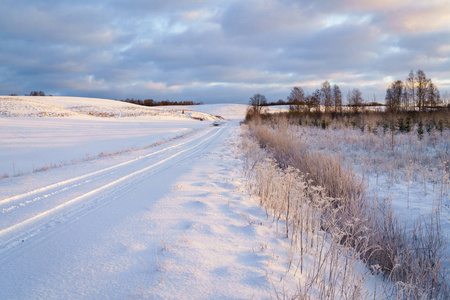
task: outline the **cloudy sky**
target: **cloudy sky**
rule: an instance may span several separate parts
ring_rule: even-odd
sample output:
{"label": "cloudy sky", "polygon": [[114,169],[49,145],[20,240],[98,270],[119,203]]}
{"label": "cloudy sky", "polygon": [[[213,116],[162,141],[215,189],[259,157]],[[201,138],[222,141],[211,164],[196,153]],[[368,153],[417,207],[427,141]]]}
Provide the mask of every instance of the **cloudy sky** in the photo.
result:
{"label": "cloudy sky", "polygon": [[32,90],[41,90],[49,94],[109,98],[113,99],[140,98],[202,101],[206,103],[223,102],[247,103],[252,94],[262,93],[270,100],[286,99],[293,86],[300,86],[310,93],[326,80],[339,85],[345,94],[349,88],[360,88],[366,100],[384,101],[386,87],[395,79],[404,80],[410,70],[422,69],[435,82],[442,93],[450,89],[450,0],[322,0],[318,1],[288,0],[131,0],[96,1],[92,0],[1,0],[0,7],[0,95],[28,93]]}

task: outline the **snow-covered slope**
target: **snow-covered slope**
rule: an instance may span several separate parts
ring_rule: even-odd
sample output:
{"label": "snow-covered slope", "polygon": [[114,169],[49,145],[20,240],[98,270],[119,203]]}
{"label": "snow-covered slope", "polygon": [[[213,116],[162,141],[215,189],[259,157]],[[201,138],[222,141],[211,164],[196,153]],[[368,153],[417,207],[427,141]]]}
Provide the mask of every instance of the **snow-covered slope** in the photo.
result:
{"label": "snow-covered slope", "polygon": [[13,97],[0,97],[0,117],[63,117],[74,116],[77,114],[72,111],[67,109],[42,102]]}
{"label": "snow-covered slope", "polygon": [[207,113],[193,111],[188,108],[150,108],[112,100],[69,97],[12,97],[2,96],[0,100],[0,178],[47,169],[91,159],[101,155],[109,155],[117,152],[143,148],[151,145],[210,125],[215,118]]}
{"label": "snow-covered slope", "polygon": [[146,107],[132,104],[120,101],[94,98],[40,96],[0,96],[0,117],[67,117],[78,118],[87,116],[96,117],[106,117],[113,118],[147,116],[169,117],[188,118],[195,118],[199,120],[214,120],[214,117],[209,114],[194,111],[187,108]]}

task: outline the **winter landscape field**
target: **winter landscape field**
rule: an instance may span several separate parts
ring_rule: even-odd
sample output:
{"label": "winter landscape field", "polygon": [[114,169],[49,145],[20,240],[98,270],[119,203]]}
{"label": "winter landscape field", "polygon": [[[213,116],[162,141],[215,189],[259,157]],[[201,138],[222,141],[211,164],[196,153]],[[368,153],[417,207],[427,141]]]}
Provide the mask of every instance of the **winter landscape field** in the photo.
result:
{"label": "winter landscape field", "polygon": [[[144,107],[113,100],[63,97],[1,96],[0,102],[0,299],[269,299],[273,298],[326,299],[343,299],[429,298],[442,298],[448,295],[448,282],[450,221],[449,176],[450,129],[430,130],[419,140],[416,134],[396,134],[394,144],[392,135],[347,127],[294,126],[285,121],[273,125],[254,122],[242,125],[248,106],[236,104],[215,104],[180,107]],[[390,225],[408,233],[420,229],[416,239],[440,233],[438,237],[427,240],[434,269],[423,275],[423,282],[408,281],[411,276],[393,272],[401,267],[400,255],[392,252],[395,270],[388,270],[373,261],[381,249],[369,247],[366,224],[355,217],[380,213],[390,216]],[[346,220],[331,217],[348,212],[330,203],[335,203],[319,184],[311,185],[310,171],[301,174],[301,165],[291,167],[295,157],[286,156],[286,149],[321,155],[338,155],[344,171],[335,179],[353,181],[371,200],[351,209],[367,211]],[[271,143],[282,137],[290,143],[278,152]],[[341,226],[345,220],[346,234],[335,237],[333,227]],[[273,114],[285,109],[271,108]]]}
{"label": "winter landscape field", "polygon": [[50,1],[0,0],[0,299],[268,299],[333,300],[337,299],[448,300],[450,296],[450,0],[359,1],[251,0]]}
{"label": "winter landscape field", "polygon": [[[1,217],[0,222],[0,299],[97,298],[263,298],[274,294],[273,283],[282,290],[287,242],[279,238],[263,213],[245,192],[240,176],[239,151],[239,121],[244,118],[245,105],[206,105],[199,108],[200,112],[183,109],[149,109],[110,100],[39,97],[22,98],[1,97],[0,102]],[[212,126],[213,114],[226,118],[219,127]]]}

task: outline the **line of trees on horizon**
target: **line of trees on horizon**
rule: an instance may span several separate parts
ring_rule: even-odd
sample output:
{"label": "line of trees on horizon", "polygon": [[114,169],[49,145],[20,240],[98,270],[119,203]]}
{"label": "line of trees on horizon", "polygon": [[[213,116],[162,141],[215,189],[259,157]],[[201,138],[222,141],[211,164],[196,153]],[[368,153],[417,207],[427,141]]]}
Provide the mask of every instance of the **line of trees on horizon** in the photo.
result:
{"label": "line of trees on horizon", "polygon": [[[390,110],[417,110],[422,111],[426,109],[434,109],[447,106],[449,108],[448,100],[450,96],[447,92],[444,96],[445,101],[440,97],[440,93],[436,86],[431,79],[427,78],[423,71],[419,70],[415,73],[411,70],[404,84],[401,80],[396,80],[390,85],[386,91],[385,104],[376,102],[375,97],[373,101],[364,101],[360,89],[356,88],[349,90],[346,97],[347,105],[343,105],[343,96],[340,87],[336,84],[331,85],[328,81],[324,81],[312,94],[306,94],[303,88],[295,85],[287,97],[287,102],[281,99],[276,102],[268,102],[265,96],[258,93],[250,98],[250,105],[261,107],[275,105],[288,105],[291,112],[319,112],[323,110],[327,113],[342,113],[345,106],[350,107],[352,112],[357,113],[364,109],[367,106],[385,106]],[[261,112],[261,109],[253,109],[255,113]]]}
{"label": "line of trees on horizon", "polygon": [[[321,111],[321,107],[324,107],[325,112],[343,113],[343,97],[341,89],[337,84],[331,85],[327,80],[321,84],[321,88],[316,89],[313,93],[307,95],[302,87],[295,86],[287,97],[287,102],[281,99],[276,102],[268,102],[265,96],[260,94],[256,94],[250,98],[250,105],[263,107],[273,105],[289,105],[290,111],[297,112],[304,111],[306,112]],[[347,106],[351,107],[353,112],[358,112],[365,106],[383,105],[384,104],[373,102],[369,103],[365,103],[362,97],[362,93],[357,87],[347,93]],[[261,109],[254,109],[255,113],[261,112]]]}
{"label": "line of trees on horizon", "polygon": [[[435,108],[444,106],[445,104],[442,98],[441,98],[439,90],[430,78],[426,77],[425,72],[419,69],[415,74],[412,69],[404,82],[400,80],[393,81],[386,91],[385,103],[389,110],[393,111],[400,110],[416,110],[423,111],[430,108]],[[449,98],[448,92],[444,96],[444,100]]]}
{"label": "line of trees on horizon", "polygon": [[[24,96],[46,96],[45,93],[46,92],[40,91],[32,91],[28,94],[24,94]],[[18,96],[18,94],[14,93],[10,94],[8,95],[10,96]],[[51,96],[53,95],[48,95]]]}
{"label": "line of trees on horizon", "polygon": [[182,106],[199,105],[203,104],[202,102],[186,101],[169,101],[171,100],[156,101],[152,99],[138,100],[140,99],[130,99],[128,98],[124,100],[120,100],[129,103],[145,106],[172,106],[170,105],[177,106]]}

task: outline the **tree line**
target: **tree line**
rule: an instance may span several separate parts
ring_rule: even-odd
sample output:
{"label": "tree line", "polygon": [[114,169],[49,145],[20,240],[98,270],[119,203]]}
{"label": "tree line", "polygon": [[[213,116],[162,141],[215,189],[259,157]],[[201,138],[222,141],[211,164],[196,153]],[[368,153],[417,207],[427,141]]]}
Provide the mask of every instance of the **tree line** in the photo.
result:
{"label": "tree line", "polygon": [[[24,96],[46,96],[45,93],[46,92],[40,91],[32,91],[28,94],[24,94]],[[18,94],[13,93],[8,96],[18,96]],[[53,95],[48,95],[51,96]]]}
{"label": "tree line", "polygon": [[367,102],[363,100],[362,93],[358,88],[354,88],[348,91],[346,98],[348,105],[343,105],[343,95],[340,87],[336,84],[331,85],[328,81],[324,81],[320,87],[310,94],[306,94],[302,87],[294,86],[287,98],[287,102],[281,99],[276,102],[268,102],[265,96],[258,93],[250,98],[250,105],[257,108],[252,108],[255,113],[261,112],[261,107],[273,105],[288,105],[291,112],[311,112],[315,111],[319,112],[323,110],[327,113],[342,113],[344,106],[349,107],[352,112],[358,113],[367,106],[386,106],[390,110],[395,110],[399,109],[408,110],[417,110],[422,111],[428,108],[435,108],[443,106],[444,103],[440,97],[440,93],[435,84],[428,78],[422,70],[418,70],[415,74],[412,70],[406,79],[405,83],[400,80],[396,80],[390,85],[386,91],[385,104],[379,103],[375,101]]}
{"label": "tree line", "polygon": [[156,101],[152,99],[138,100],[140,99],[130,99],[128,98],[122,101],[129,103],[145,106],[171,106],[169,105],[177,106],[182,105],[180,106],[199,105],[203,104],[202,102],[186,101],[169,101],[171,100]]}
{"label": "tree line", "polygon": [[[320,85],[322,86],[310,94],[306,94],[303,88],[295,86],[287,97],[287,102],[280,99],[276,102],[269,103],[264,95],[256,94],[250,98],[250,104],[253,107],[260,107],[260,108],[254,108],[254,113],[260,113],[262,107],[272,105],[279,105],[288,104],[291,111],[296,112],[304,111],[305,112],[321,111],[321,107],[324,107],[325,112],[343,113],[343,96],[340,88],[336,83],[332,86],[327,80]],[[348,105],[357,113],[363,105],[372,105],[377,103],[364,104],[361,91],[356,88],[348,92],[347,97]]]}
{"label": "tree line", "polygon": [[438,89],[431,79],[426,77],[425,72],[419,69],[415,74],[412,69],[404,82],[400,80],[393,81],[386,91],[385,102],[389,110],[415,110],[416,108],[420,111],[424,111],[428,108],[435,108],[443,105],[443,102],[440,96],[440,93]]}

